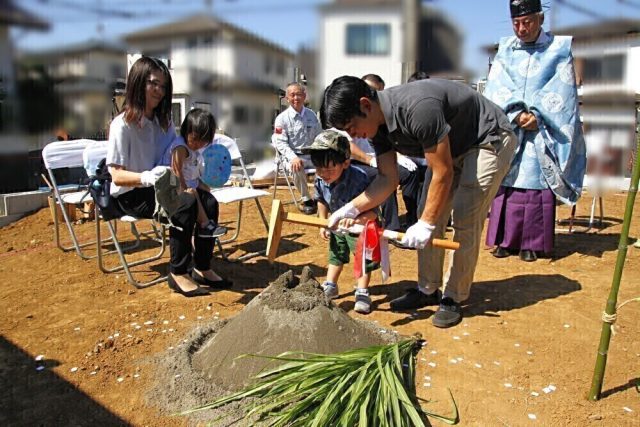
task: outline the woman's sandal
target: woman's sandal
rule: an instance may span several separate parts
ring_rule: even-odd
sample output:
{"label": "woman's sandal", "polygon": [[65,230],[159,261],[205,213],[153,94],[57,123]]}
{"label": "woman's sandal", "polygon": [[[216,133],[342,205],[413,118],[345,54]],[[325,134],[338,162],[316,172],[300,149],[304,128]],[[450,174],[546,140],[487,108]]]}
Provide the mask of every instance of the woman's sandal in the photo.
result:
{"label": "woman's sandal", "polygon": [[186,291],[181,288],[180,287],[174,278],[172,274],[168,274],[167,280],[169,287],[175,292],[181,294],[186,297],[202,296],[211,294],[208,290],[198,287],[190,291]]}
{"label": "woman's sandal", "polygon": [[192,279],[196,282],[201,285],[209,286],[209,287],[217,289],[227,289],[233,287],[233,282],[225,279],[217,280],[213,281],[206,278],[198,273],[194,270],[192,270],[191,275]]}

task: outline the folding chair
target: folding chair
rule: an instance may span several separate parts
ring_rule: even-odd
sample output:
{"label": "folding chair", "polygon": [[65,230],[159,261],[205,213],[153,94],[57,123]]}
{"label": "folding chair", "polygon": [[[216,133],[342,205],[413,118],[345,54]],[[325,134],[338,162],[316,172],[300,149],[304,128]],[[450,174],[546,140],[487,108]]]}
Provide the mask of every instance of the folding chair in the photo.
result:
{"label": "folding chair", "polygon": [[243,203],[246,200],[254,200],[259,213],[266,230],[268,233],[268,222],[266,218],[262,207],[258,199],[270,194],[264,190],[254,189],[252,184],[236,140],[225,135],[217,134],[214,139],[214,143],[222,144],[229,151],[232,161],[239,163],[240,173],[234,176],[233,173],[230,180],[231,184],[220,188],[215,188],[210,191],[219,203],[228,204],[237,203],[237,215],[235,221],[235,232],[233,236],[224,240],[216,239],[217,246],[220,251],[223,258],[227,261],[233,262],[242,261],[264,254],[264,250],[259,252],[249,253],[233,259],[229,258],[224,251],[222,245],[236,241],[240,233]]}
{"label": "folding chair", "polygon": [[[97,258],[98,266],[103,273],[111,273],[124,271],[129,282],[136,288],[144,288],[161,282],[167,279],[165,275],[146,282],[142,282],[135,279],[131,270],[132,267],[154,261],[162,257],[166,249],[166,226],[161,223],[159,229],[154,220],[151,220],[152,231],[148,232],[139,232],[136,225],[141,219],[128,215],[124,215],[116,219],[104,221],[98,207],[95,203],[96,241],[102,242],[111,241],[115,250],[105,251],[102,244],[97,245]],[[108,141],[100,141],[90,145],[83,151],[83,159],[85,167],[89,170],[95,171],[97,164],[106,157]],[[160,247],[157,253],[148,257],[134,261],[127,261],[126,253],[139,247],[141,242],[141,236],[149,237],[153,240],[160,243]],[[129,224],[131,234],[134,238],[134,243],[125,246],[118,238],[117,222]],[[118,254],[120,265],[113,267],[106,267],[104,260],[105,255]],[[110,234],[110,239],[101,240],[101,222],[105,222]]]}
{"label": "folding chair", "polygon": [[[271,140],[271,145],[275,153],[275,157],[274,161],[275,165],[275,172],[273,186],[272,200],[276,198],[276,193],[279,179],[284,178],[285,181],[291,196],[291,202],[283,202],[283,204],[296,204],[297,207],[301,201],[301,196],[297,197],[295,192],[298,191],[293,183],[293,176],[287,167],[287,162],[283,155],[277,150],[274,139],[275,135],[272,135]],[[305,168],[305,172],[307,175],[316,173],[314,168]]]}
{"label": "folding chair", "polygon": [[[83,167],[83,151],[95,141],[84,139],[67,141],[58,141],[47,144],[42,151],[42,156],[48,175],[48,183],[51,188],[53,199],[54,240],[58,248],[65,252],[73,250],[83,259],[95,259],[96,255],[88,256],[83,249],[96,243],[96,241],[80,242],[68,213],[67,206],[75,206],[91,200],[85,186],[78,186],[79,190],[71,192],[62,192],[55,177],[55,171],[65,168],[78,168]],[[59,216],[56,209],[60,209],[63,218],[71,239],[71,245],[65,246],[61,241]]]}

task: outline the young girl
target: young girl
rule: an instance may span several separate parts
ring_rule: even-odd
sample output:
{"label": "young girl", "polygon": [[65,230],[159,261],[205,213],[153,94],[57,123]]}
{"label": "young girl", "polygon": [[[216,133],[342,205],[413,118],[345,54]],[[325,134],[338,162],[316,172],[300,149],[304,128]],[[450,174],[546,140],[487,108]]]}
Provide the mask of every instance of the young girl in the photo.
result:
{"label": "young girl", "polygon": [[[208,238],[218,237],[226,233],[226,228],[217,226],[216,221],[212,219],[218,217],[218,203],[212,203],[210,199],[216,200],[210,193],[210,189],[201,179],[201,165],[203,160],[201,150],[211,144],[216,126],[215,118],[210,112],[196,108],[188,112],[181,126],[180,136],[175,139],[170,149],[172,170],[179,179],[182,190],[192,194],[196,199],[198,206],[198,214],[197,221],[199,226],[197,232],[199,237]],[[215,211],[211,219],[207,214],[204,205],[210,205]]]}

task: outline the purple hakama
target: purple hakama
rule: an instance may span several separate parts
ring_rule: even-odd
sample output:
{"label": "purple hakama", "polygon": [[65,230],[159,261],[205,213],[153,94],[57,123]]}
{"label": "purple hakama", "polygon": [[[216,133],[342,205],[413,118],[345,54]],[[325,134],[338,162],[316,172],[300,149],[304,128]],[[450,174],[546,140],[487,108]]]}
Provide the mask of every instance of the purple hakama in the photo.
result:
{"label": "purple hakama", "polygon": [[549,189],[542,190],[522,189],[501,186],[492,204],[489,219],[486,241],[487,246],[498,246],[515,251],[524,250],[530,250],[550,255],[554,244],[555,218],[555,194]]}

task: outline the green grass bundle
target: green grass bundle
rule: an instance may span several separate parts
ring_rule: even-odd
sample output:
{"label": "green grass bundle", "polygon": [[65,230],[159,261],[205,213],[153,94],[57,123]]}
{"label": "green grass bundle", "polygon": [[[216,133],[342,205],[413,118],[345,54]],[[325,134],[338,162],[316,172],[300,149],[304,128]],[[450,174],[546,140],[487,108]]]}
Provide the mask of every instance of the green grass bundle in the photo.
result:
{"label": "green grass bundle", "polygon": [[185,411],[182,415],[202,410],[218,408],[232,402],[248,398],[257,398],[243,406],[244,418],[260,420],[269,426],[394,426],[428,426],[427,416],[433,417],[449,424],[456,424],[458,420],[457,406],[451,394],[453,413],[451,418],[427,412],[422,409],[415,391],[415,358],[418,346],[416,339],[409,339],[398,343],[352,350],[337,354],[327,355],[296,352],[288,352],[276,357],[248,355],[254,357],[264,357],[285,363],[277,367],[258,374],[256,383],[240,391],[200,407]]}

